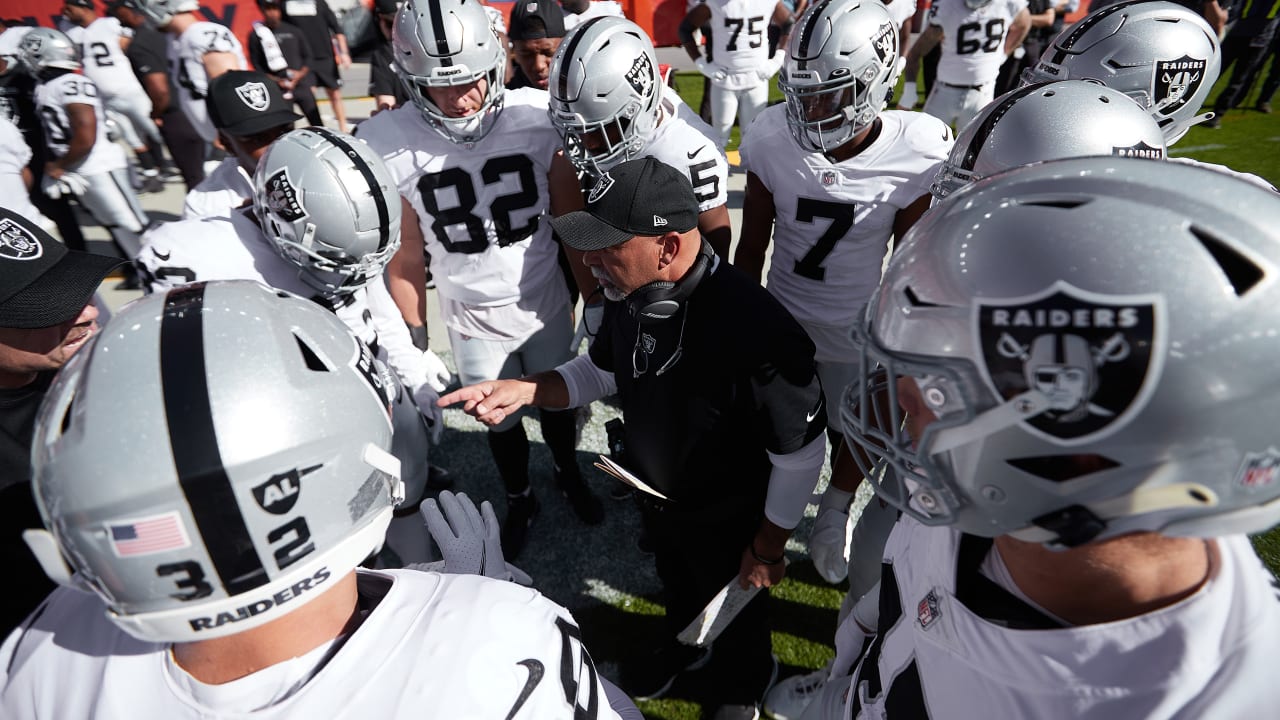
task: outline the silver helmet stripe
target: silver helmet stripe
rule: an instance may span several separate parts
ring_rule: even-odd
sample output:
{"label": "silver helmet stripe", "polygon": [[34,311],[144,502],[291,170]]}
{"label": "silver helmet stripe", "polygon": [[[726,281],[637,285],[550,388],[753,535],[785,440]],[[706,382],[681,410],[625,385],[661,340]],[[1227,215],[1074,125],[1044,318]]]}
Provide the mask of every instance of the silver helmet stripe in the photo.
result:
{"label": "silver helmet stripe", "polygon": [[[583,37],[589,35],[588,28],[602,20],[608,16],[600,16],[589,20],[578,27],[571,38],[569,46],[565,48],[562,57],[567,58],[576,57],[577,47]],[[569,92],[568,84],[572,63],[566,62],[562,64],[560,75],[558,79],[559,98],[568,98]]]}
{"label": "silver helmet stripe", "polygon": [[966,170],[973,170],[983,147],[991,133],[1002,118],[1016,103],[1049,83],[1039,83],[1030,85],[1009,93],[1004,97],[999,106],[993,109],[982,122],[975,133],[960,164],[960,168]]}
{"label": "silver helmet stripe", "polygon": [[797,69],[806,69],[804,59],[809,57],[809,44],[818,23],[822,17],[826,6],[830,4],[831,0],[823,0],[818,5],[809,9],[806,13],[808,19],[800,34],[800,42],[797,60]]}
{"label": "silver helmet stripe", "polygon": [[239,508],[233,487],[222,460],[213,421],[205,361],[203,314],[205,283],[195,283],[172,291],[166,296],[160,330],[160,369],[166,419],[172,454],[181,487],[210,558],[227,595],[237,595],[266,584],[269,579]]}
{"label": "silver helmet stripe", "polygon": [[1055,53],[1052,63],[1061,64],[1070,50],[1078,40],[1094,26],[1111,15],[1136,5],[1150,0],[1130,0],[1126,2],[1121,2],[1090,14],[1080,21],[1073,27],[1060,44],[1056,42],[1054,47]]}
{"label": "silver helmet stripe", "polygon": [[324,138],[343,152],[352,162],[355,167],[363,176],[370,190],[370,194],[374,200],[379,222],[379,236],[378,251],[386,248],[389,241],[389,230],[390,226],[389,211],[384,195],[380,191],[380,184],[369,165],[356,151],[351,145],[331,130],[321,127],[313,127],[312,131]]}

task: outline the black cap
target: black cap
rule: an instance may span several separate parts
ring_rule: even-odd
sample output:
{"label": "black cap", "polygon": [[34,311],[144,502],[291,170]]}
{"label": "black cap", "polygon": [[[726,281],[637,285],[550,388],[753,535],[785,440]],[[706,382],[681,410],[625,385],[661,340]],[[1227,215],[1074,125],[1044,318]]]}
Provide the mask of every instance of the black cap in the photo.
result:
{"label": "black cap", "polygon": [[233,70],[220,75],[210,82],[206,103],[210,119],[214,126],[232,136],[245,137],[297,121],[301,116],[293,112],[292,104],[285,100],[275,81],[267,75],[258,72]]}
{"label": "black cap", "polygon": [[397,12],[399,8],[399,2],[396,0],[374,0],[374,10],[376,14],[382,15],[393,14]]}
{"label": "black cap", "polygon": [[683,173],[651,157],[624,162],[604,173],[589,192],[585,209],[551,219],[554,230],[568,246],[581,251],[599,250],[621,244],[634,236],[658,237],[672,231],[683,233],[697,227],[699,214],[698,204],[690,180]]}
{"label": "black cap", "polygon": [[563,11],[557,0],[516,0],[510,15],[508,26],[508,38],[513,41],[520,40],[533,40],[549,38],[563,38],[566,34]]}
{"label": "black cap", "polygon": [[0,208],[0,327],[26,329],[53,327],[76,318],[88,303],[107,273],[126,262],[120,259],[68,250],[65,246],[27,219],[8,209]]}
{"label": "black cap", "polygon": [[64,5],[80,7],[90,9],[96,9],[93,0],[64,0]]}

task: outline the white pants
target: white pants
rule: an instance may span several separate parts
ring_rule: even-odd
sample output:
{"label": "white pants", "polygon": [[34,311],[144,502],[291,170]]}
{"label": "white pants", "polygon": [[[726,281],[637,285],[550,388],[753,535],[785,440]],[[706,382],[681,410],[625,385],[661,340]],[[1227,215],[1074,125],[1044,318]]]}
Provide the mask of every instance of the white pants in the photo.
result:
{"label": "white pants", "polygon": [[749,125],[766,106],[768,100],[769,86],[766,80],[753,87],[735,90],[720,87],[712,83],[710,89],[710,103],[713,127],[718,136],[722,149],[729,140],[732,126],[736,115],[739,121],[740,135],[745,136]]}
{"label": "white pants", "polygon": [[110,172],[85,176],[88,187],[77,199],[97,222],[107,229],[115,242],[130,260],[136,258],[140,249],[140,235],[149,221],[129,183],[126,169],[117,169]]}
{"label": "white pants", "polygon": [[988,104],[994,99],[994,82],[989,82],[977,87],[959,87],[947,84],[936,79],[922,111],[940,119],[960,131]]}
{"label": "white pants", "polygon": [[[481,339],[465,336],[453,329],[449,329],[451,348],[461,383],[465,386],[490,380],[516,378],[553,369],[573,358],[569,348],[573,335],[573,328],[567,304],[545,321],[545,326],[526,339],[505,341]],[[499,432],[508,430],[521,420],[523,413],[516,413],[489,430]]]}
{"label": "white pants", "polygon": [[144,145],[151,147],[162,147],[163,141],[158,128],[151,116],[152,102],[145,93],[126,93],[107,98],[105,105],[108,110],[124,117],[129,122],[119,123],[125,142],[135,149]]}

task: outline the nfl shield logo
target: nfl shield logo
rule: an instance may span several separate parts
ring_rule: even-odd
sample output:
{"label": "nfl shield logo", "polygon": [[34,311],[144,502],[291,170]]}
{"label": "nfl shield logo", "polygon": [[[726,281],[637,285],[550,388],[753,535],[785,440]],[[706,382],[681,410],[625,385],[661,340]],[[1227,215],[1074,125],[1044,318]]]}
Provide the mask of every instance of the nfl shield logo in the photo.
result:
{"label": "nfl shield logo", "polygon": [[1153,93],[1153,102],[1162,115],[1169,115],[1187,103],[1195,94],[1203,81],[1207,64],[1206,60],[1193,58],[1185,55],[1175,60],[1157,61],[1154,65],[1154,75],[1152,83]]}
{"label": "nfl shield logo", "polygon": [[989,386],[1004,401],[1037,393],[1046,406],[1021,424],[1026,431],[1060,445],[1082,444],[1112,434],[1128,423],[1146,403],[1161,372],[1164,340],[1163,301],[1159,296],[1109,296],[1083,291],[1061,281],[1041,292],[1027,297],[980,301],[975,304],[974,320],[983,358],[982,368]]}
{"label": "nfl shield logo", "polygon": [[825,187],[830,187],[836,185],[838,178],[837,173],[833,170],[823,170],[820,179],[822,185]]}
{"label": "nfl shield logo", "polygon": [[1243,463],[1237,477],[1236,484],[1246,490],[1257,490],[1270,486],[1276,481],[1280,464],[1280,450],[1272,447],[1260,453],[1246,453]]}
{"label": "nfl shield logo", "polygon": [[941,616],[938,600],[935,591],[931,590],[918,604],[918,619],[922,628],[926,629]]}
{"label": "nfl shield logo", "polygon": [[269,102],[269,97],[266,86],[263,82],[251,82],[245,83],[235,88],[237,95],[245,105],[254,110],[260,112],[264,111],[268,108]]}

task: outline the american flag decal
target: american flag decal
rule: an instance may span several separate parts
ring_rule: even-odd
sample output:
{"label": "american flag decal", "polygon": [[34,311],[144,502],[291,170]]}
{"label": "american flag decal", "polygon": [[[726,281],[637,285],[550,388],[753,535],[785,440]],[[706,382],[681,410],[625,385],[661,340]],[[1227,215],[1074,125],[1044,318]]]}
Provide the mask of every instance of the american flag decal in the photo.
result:
{"label": "american flag decal", "polygon": [[178,512],[170,512],[164,514],[114,523],[110,523],[106,526],[112,549],[118,557],[133,557],[186,548],[191,544]]}

